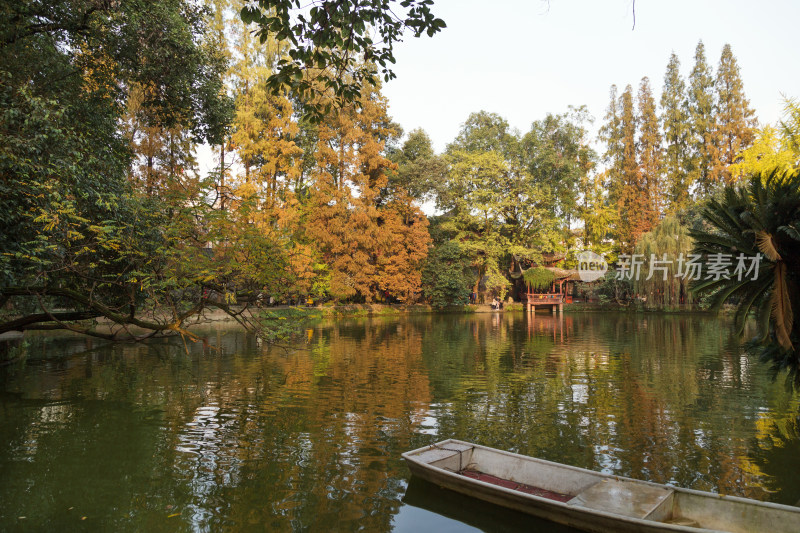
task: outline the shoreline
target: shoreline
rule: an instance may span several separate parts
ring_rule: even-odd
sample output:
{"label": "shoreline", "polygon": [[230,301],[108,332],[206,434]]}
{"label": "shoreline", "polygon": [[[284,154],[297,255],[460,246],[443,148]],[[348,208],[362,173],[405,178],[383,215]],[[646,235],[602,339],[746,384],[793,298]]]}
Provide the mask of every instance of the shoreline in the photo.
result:
{"label": "shoreline", "polygon": [[[488,304],[472,304],[443,308],[437,308],[424,304],[363,304],[296,306],[283,305],[263,308],[252,308],[245,313],[251,316],[255,313],[269,313],[268,321],[299,319],[303,320],[348,319],[396,317],[417,315],[450,314],[457,315],[502,313],[527,314],[523,304],[518,302],[504,305],[503,309],[494,309]],[[647,309],[640,306],[625,306],[614,304],[598,304],[581,302],[563,305],[563,315],[574,315],[600,313],[623,313],[627,315],[695,315],[710,316],[714,314],[710,311],[699,309]],[[12,331],[0,334],[0,366],[5,366],[20,358],[27,344],[27,339],[53,335],[68,337],[86,337],[86,335],[67,330],[39,331],[33,330],[29,332]],[[236,320],[220,309],[208,309],[201,314],[186,322],[183,326],[189,331],[214,325],[237,324]],[[540,306],[535,314],[539,316],[558,316],[553,307]],[[111,331],[113,322],[100,320],[97,325],[99,331]],[[132,342],[122,339],[118,341],[108,341],[98,340],[98,342]],[[145,332],[132,326],[131,331]],[[728,310],[723,309],[720,315],[726,315]]]}
{"label": "shoreline", "polygon": [[[250,309],[246,314],[252,317],[254,312],[272,313],[278,317],[299,311],[311,318],[330,319],[422,315],[431,314],[453,314],[526,313],[524,306],[521,302],[505,303],[502,309],[493,309],[490,304],[469,304],[462,306],[438,308],[425,304],[355,304],[298,306],[283,305]],[[615,304],[582,303],[563,304],[563,314],[600,313],[616,312],[628,314],[693,315],[713,315],[711,311],[695,308],[652,309],[632,305],[628,306]],[[219,322],[237,322],[230,315],[219,309],[209,309],[186,322],[184,326],[189,329]],[[24,340],[27,332],[10,331],[0,334],[0,342],[12,343]],[[556,315],[552,307],[541,306],[534,311],[538,315]],[[99,325],[110,328],[114,324],[108,320],[98,320]],[[64,334],[72,334],[69,330],[55,330]],[[721,314],[727,314],[723,307]],[[131,330],[139,330],[135,326]],[[41,332],[30,331],[37,334]]]}
{"label": "shoreline", "polygon": [[[471,304],[440,308],[436,308],[427,304],[352,304],[330,305],[279,305],[268,307],[252,308],[245,313],[252,317],[254,313],[273,313],[280,316],[291,311],[298,311],[322,318],[334,318],[442,314],[507,313],[523,313],[527,311],[521,302],[505,303],[501,309],[493,309],[490,304]],[[696,314],[711,315],[712,311],[695,308],[648,308],[637,305],[604,304],[580,302],[563,305],[563,313],[580,313],[611,312],[672,315],[673,314]],[[231,316],[219,309],[211,308],[185,322],[186,328],[222,321],[236,321]],[[0,334],[0,341],[20,340],[26,334],[15,330]],[[536,314],[554,314],[551,306],[541,306],[536,309]],[[99,324],[110,326],[114,324],[107,319],[98,319]]]}

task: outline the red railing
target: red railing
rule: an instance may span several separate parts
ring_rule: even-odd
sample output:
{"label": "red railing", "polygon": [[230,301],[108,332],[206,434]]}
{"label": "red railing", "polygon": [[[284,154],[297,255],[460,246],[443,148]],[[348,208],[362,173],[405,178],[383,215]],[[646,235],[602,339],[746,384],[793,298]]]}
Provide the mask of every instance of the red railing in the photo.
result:
{"label": "red railing", "polygon": [[[565,299],[563,294],[556,293],[548,294],[541,294],[527,293],[527,303],[535,305],[555,305],[565,303]],[[571,297],[568,298],[571,300]]]}

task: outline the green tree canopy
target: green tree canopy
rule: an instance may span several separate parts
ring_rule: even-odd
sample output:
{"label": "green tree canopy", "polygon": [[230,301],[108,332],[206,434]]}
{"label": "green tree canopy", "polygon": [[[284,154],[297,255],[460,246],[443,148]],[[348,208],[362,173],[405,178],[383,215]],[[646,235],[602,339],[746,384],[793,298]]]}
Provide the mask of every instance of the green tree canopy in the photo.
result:
{"label": "green tree canopy", "polygon": [[[224,59],[205,46],[206,11],[195,3],[173,0],[146,5],[134,2],[113,3],[54,1],[7,4],[0,26],[0,97],[2,108],[0,133],[3,213],[1,217],[0,298],[24,316],[0,325],[0,330],[72,328],[75,320],[104,317],[121,326],[136,325],[158,332],[175,331],[187,317],[204,307],[199,298],[183,301],[180,296],[189,286],[197,293],[195,273],[178,281],[175,259],[186,239],[203,239],[193,229],[176,240],[172,221],[182,220],[176,210],[193,205],[187,202],[170,203],[174,198],[140,199],[127,178],[134,160],[123,119],[131,93],[139,91],[140,125],[183,132],[197,141],[216,141],[230,116],[230,102],[222,95],[220,74],[225,68]],[[156,321],[139,317],[145,298],[157,288],[167,303],[174,303],[170,316]],[[170,179],[190,181],[187,170],[173,164]]]}
{"label": "green tree canopy", "polygon": [[689,291],[689,276],[685,276],[685,265],[693,249],[693,242],[689,234],[689,228],[683,225],[677,217],[671,216],[665,218],[649,232],[645,233],[636,244],[634,253],[642,255],[643,263],[640,277],[633,280],[633,288],[635,292],[646,299],[646,305],[650,307],[675,307],[679,305],[692,303],[692,297]]}
{"label": "green tree canopy", "polygon": [[586,182],[590,171],[594,167],[596,155],[588,143],[585,123],[591,120],[585,107],[571,108],[570,112],[560,115],[547,114],[545,118],[533,123],[529,132],[522,138],[521,145],[522,156],[531,178],[544,189],[550,191],[553,199],[552,208],[553,215],[561,219],[567,228],[578,213],[577,207],[582,187]]}
{"label": "green tree canopy", "polygon": [[479,111],[470,114],[466,121],[462,125],[456,138],[447,148],[448,153],[459,149],[466,152],[484,152],[495,151],[507,159],[518,155],[518,139],[516,133],[512,131],[506,119],[494,113]]}
{"label": "green tree canopy", "polygon": [[447,241],[436,247],[429,254],[422,272],[422,291],[434,307],[443,307],[465,305],[469,299],[469,286],[471,281],[468,275],[470,258],[455,241]]}
{"label": "green tree canopy", "polygon": [[527,269],[522,276],[526,284],[532,289],[536,290],[548,288],[553,283],[555,276],[551,271],[543,267],[538,266]]}
{"label": "green tree canopy", "polygon": [[667,205],[667,211],[674,214],[680,212],[688,207],[690,185],[689,181],[690,159],[689,145],[691,132],[691,125],[689,119],[688,99],[686,91],[686,84],[680,73],[680,62],[677,56],[673,51],[670,58],[664,78],[664,82],[660,104],[662,109],[661,122],[664,134],[664,176]]}
{"label": "green tree canopy", "polygon": [[444,21],[434,16],[430,7],[432,2],[428,0],[316,0],[308,3],[298,0],[257,0],[247,3],[241,11],[242,20],[246,23],[255,23],[259,28],[257,33],[263,43],[269,38],[290,43],[287,57],[281,57],[267,83],[272,91],[282,92],[286,88],[310,103],[305,109],[309,117],[319,121],[331,107],[331,101],[316,98],[329,92],[337,103],[357,102],[364,88],[377,85],[379,73],[385,82],[395,77],[391,64],[395,63],[394,45],[402,39],[406,29],[417,38],[424,33],[431,37],[446,26]]}
{"label": "green tree canopy", "polygon": [[690,168],[691,183],[695,185],[699,194],[707,194],[712,188],[712,171],[716,157],[714,131],[715,127],[714,108],[714,83],[713,72],[706,59],[704,43],[700,41],[696,47],[695,56],[695,62],[689,78],[688,100],[691,125],[690,149],[691,153]]}
{"label": "green tree canopy", "polygon": [[411,131],[400,149],[389,150],[388,158],[397,164],[397,169],[389,174],[388,195],[394,197],[405,194],[418,201],[424,201],[433,198],[437,189],[444,180],[446,172],[446,165],[443,158],[435,154],[430,138],[424,130],[416,129]]}

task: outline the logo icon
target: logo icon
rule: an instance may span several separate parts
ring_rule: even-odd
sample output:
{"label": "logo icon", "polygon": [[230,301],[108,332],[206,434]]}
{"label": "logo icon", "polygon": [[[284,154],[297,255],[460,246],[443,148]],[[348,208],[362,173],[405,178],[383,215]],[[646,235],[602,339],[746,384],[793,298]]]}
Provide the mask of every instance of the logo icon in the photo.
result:
{"label": "logo icon", "polygon": [[608,265],[604,257],[592,251],[584,251],[577,254],[576,257],[578,260],[578,274],[581,280],[585,282],[591,282],[599,279],[604,276],[608,269]]}

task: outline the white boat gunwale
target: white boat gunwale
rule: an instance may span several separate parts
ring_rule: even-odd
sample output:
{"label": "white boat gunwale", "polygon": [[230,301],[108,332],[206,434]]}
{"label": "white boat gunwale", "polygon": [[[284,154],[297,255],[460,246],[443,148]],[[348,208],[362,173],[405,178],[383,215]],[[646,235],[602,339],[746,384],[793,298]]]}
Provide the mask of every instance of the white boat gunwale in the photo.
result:
{"label": "white boat gunwale", "polygon": [[[782,511],[789,511],[800,514],[800,509],[776,503],[759,501],[736,496],[701,491],[605,473],[494,448],[456,439],[447,439],[433,444],[405,452],[401,455],[408,463],[412,463],[422,470],[430,471],[435,469],[437,476],[452,480],[455,485],[474,485],[496,493],[505,494],[515,499],[530,500],[547,507],[560,509],[569,513],[592,515],[603,518],[651,527],[656,525],[660,531],[674,531],[700,533],[728,533],[722,530],[673,524],[652,519],[629,516],[564,502],[482,481],[420,460],[413,456],[427,451],[439,449],[449,444],[466,446],[470,449],[480,449],[492,453],[573,472],[579,474],[595,476],[604,480],[613,480],[638,484],[703,498],[712,498]],[[585,490],[601,481],[598,481],[581,490]],[[574,499],[579,495],[566,494]]]}

